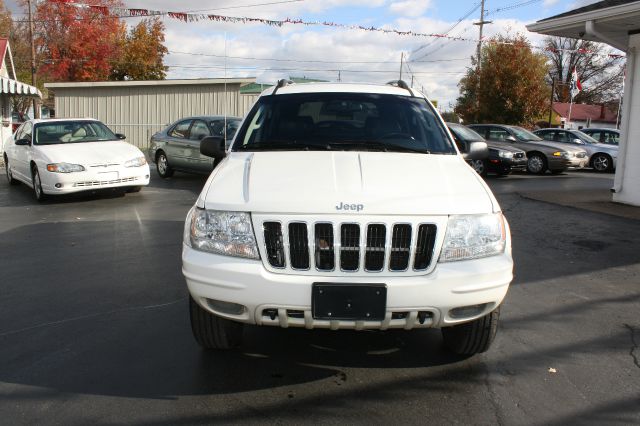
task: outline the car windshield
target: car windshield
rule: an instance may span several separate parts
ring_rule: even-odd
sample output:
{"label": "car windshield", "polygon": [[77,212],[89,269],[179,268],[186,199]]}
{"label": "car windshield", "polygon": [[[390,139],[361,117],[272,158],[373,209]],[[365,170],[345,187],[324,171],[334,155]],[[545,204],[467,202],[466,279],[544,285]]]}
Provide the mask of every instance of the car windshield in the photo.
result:
{"label": "car windshield", "polygon": [[518,139],[523,140],[538,141],[542,141],[543,139],[531,132],[523,128],[516,126],[511,126],[510,128],[516,136]]}
{"label": "car windshield", "polygon": [[453,124],[449,124],[449,127],[452,132],[457,137],[463,141],[469,141],[467,142],[476,141],[484,141],[481,135],[466,126]]}
{"label": "car windshield", "polygon": [[349,93],[301,93],[261,97],[249,114],[233,145],[233,151],[308,150],[391,151],[439,154],[457,154],[454,147],[437,116],[424,99],[398,95]]}
{"label": "car windshield", "polygon": [[599,143],[598,141],[589,135],[581,131],[573,131],[575,132],[571,132],[577,137],[586,143],[593,144]]}
{"label": "car windshield", "polygon": [[97,121],[82,121],[60,121],[45,123],[40,123],[35,126],[34,137],[34,145],[45,145],[75,143],[106,141],[110,141],[118,139],[112,131],[103,124]]}

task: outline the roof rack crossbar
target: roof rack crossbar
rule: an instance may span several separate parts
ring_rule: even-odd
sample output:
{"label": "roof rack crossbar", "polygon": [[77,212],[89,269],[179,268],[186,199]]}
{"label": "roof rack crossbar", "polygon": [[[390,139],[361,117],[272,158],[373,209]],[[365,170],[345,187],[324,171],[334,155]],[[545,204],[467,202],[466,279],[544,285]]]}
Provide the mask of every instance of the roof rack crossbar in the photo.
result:
{"label": "roof rack crossbar", "polygon": [[393,80],[388,82],[387,83],[387,84],[407,90],[410,93],[412,97],[416,97],[415,96],[413,92],[406,82],[402,80]]}
{"label": "roof rack crossbar", "polygon": [[275,95],[278,89],[291,84],[294,84],[294,82],[290,80],[286,79],[279,79],[273,90],[272,95]]}

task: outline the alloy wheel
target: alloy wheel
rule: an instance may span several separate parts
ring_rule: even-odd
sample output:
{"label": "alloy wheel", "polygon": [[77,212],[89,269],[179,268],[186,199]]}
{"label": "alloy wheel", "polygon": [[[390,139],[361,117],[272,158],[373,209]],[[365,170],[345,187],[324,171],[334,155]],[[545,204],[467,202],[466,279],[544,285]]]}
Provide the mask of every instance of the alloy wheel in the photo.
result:
{"label": "alloy wheel", "polygon": [[606,156],[602,155],[598,155],[594,158],[593,163],[593,167],[596,171],[601,172],[603,172],[609,169],[609,160]]}

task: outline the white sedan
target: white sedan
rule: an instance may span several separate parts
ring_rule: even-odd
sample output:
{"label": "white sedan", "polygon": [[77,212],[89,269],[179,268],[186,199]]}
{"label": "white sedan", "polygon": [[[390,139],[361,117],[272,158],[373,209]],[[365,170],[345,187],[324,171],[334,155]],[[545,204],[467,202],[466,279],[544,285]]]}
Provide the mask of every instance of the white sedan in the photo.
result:
{"label": "white sedan", "polygon": [[94,189],[123,187],[131,192],[136,192],[149,183],[150,171],[144,154],[136,147],[124,141],[124,135],[115,134],[100,121],[92,119],[54,119],[52,120],[30,120],[23,123],[4,146],[4,155],[6,176],[10,184],[16,184],[20,181],[33,188],[36,199],[40,201],[49,195],[64,194]]}

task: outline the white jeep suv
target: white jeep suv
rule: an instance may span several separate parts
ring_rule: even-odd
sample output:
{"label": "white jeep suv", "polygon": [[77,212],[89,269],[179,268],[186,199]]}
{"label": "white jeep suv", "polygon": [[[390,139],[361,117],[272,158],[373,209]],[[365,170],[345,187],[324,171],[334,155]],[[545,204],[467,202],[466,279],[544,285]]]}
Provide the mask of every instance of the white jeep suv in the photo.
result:
{"label": "white jeep suv", "polygon": [[452,352],[469,355],[487,350],[495,337],[500,305],[511,281],[513,268],[509,227],[491,190],[465,161],[487,155],[486,142],[471,143],[467,153],[461,155],[440,116],[425,97],[402,82],[385,85],[343,84],[292,84],[282,81],[262,94],[244,120],[228,152],[221,138],[209,137],[201,141],[201,153],[223,160],[213,171],[186,220],[182,260],[190,297],[191,328],[198,343],[206,348],[225,349],[240,345],[243,323],[265,326],[368,330],[407,329],[441,327],[445,344]]}

